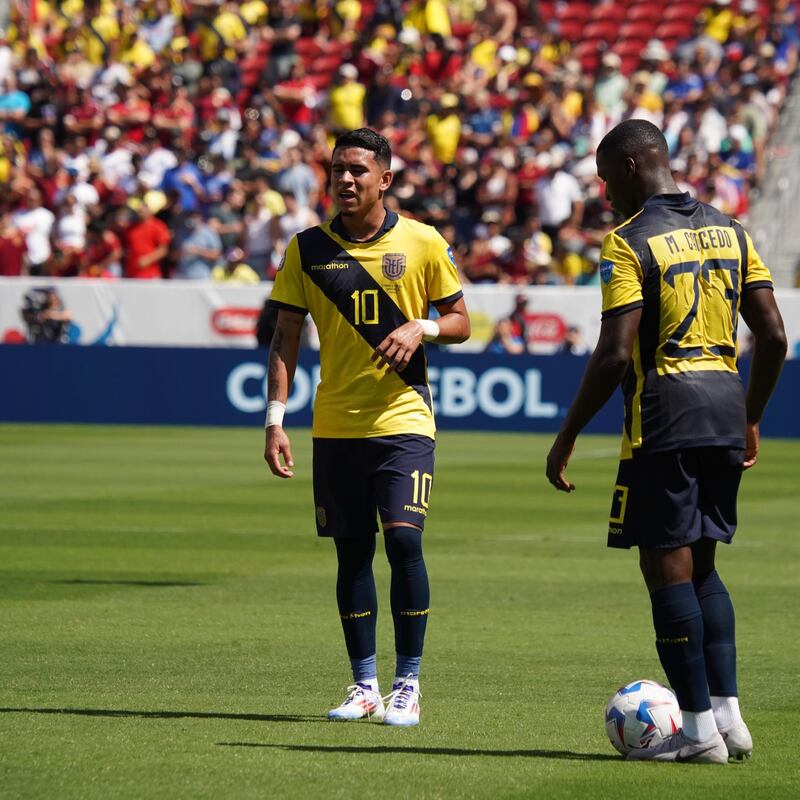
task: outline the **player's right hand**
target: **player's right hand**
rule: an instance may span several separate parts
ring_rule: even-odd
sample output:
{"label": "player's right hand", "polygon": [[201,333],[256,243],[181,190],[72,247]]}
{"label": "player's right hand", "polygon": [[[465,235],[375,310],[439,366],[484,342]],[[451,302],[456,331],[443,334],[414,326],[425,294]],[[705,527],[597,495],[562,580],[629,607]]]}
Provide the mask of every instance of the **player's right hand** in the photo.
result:
{"label": "player's right hand", "polygon": [[265,432],[265,446],[264,457],[273,475],[283,478],[292,478],[294,473],[291,469],[294,465],[289,439],[283,428],[277,425],[270,425]]}
{"label": "player's right hand", "polygon": [[557,490],[568,492],[575,490],[575,486],[565,478],[565,473],[569,459],[574,449],[574,441],[566,441],[559,433],[547,457],[546,468],[546,475],[549,481]]}
{"label": "player's right hand", "polygon": [[746,441],[744,455],[743,470],[747,470],[755,465],[757,461],[760,444],[760,432],[758,423],[748,423],[746,427]]}

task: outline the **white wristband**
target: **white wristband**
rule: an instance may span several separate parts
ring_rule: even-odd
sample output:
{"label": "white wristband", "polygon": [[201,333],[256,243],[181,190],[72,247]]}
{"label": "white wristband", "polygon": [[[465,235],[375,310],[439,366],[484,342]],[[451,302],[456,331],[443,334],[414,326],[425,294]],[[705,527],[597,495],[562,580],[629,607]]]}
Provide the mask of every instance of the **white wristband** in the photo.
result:
{"label": "white wristband", "polygon": [[269,401],[267,405],[267,410],[265,422],[265,429],[272,426],[282,426],[286,407],[286,405],[279,401]]}
{"label": "white wristband", "polygon": [[437,338],[440,334],[440,329],[438,323],[433,320],[427,319],[417,319],[416,321],[419,323],[423,331],[423,339],[426,341],[431,341]]}

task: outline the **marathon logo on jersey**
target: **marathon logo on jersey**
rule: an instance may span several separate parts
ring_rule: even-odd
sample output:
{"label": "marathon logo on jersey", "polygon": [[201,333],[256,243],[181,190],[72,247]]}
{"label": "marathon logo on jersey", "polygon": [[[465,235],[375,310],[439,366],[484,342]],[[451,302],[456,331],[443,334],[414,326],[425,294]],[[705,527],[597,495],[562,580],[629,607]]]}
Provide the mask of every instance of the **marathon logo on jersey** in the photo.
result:
{"label": "marathon logo on jersey", "polygon": [[610,281],[614,267],[614,262],[608,259],[602,259],[599,264],[599,270],[601,279],[607,284]]}
{"label": "marathon logo on jersey", "polygon": [[337,261],[331,261],[323,264],[313,264],[308,268],[312,271],[346,270],[350,268],[351,264],[347,262]]}
{"label": "marathon logo on jersey", "polygon": [[406,254],[388,253],[383,255],[382,262],[382,272],[385,277],[390,280],[395,281],[402,277],[406,268]]}
{"label": "marathon logo on jersey", "polygon": [[281,271],[283,268],[285,264],[286,253],[284,252],[281,257],[278,265],[276,269],[276,271]]}
{"label": "marathon logo on jersey", "polygon": [[448,257],[450,261],[454,267],[458,267],[457,266],[452,247],[448,247],[446,252]]}

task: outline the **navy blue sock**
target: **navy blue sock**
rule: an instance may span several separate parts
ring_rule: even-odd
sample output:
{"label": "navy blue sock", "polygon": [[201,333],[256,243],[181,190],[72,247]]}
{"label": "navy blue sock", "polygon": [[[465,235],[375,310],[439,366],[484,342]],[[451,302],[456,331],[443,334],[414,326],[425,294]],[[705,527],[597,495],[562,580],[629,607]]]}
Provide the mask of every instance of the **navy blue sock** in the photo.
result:
{"label": "navy blue sock", "polygon": [[421,658],[429,610],[430,596],[428,577],[422,551],[422,531],[409,526],[398,526],[385,530],[385,549],[391,568],[391,605],[394,622],[396,653],[411,658]]}
{"label": "navy blue sock", "polygon": [[652,612],[659,658],[682,710],[693,712],[705,711],[711,708],[703,649],[703,619],[699,603],[692,582],[687,582],[659,589],[651,593]]}
{"label": "navy blue sock", "polygon": [[362,660],[376,655],[376,644],[377,596],[372,565],[376,547],[375,534],[357,538],[335,538],[338,563],[338,571],[336,589],[337,602],[340,615],[348,654],[351,660]]}
{"label": "navy blue sock", "polygon": [[733,606],[728,591],[715,569],[705,576],[693,580],[695,591],[701,608],[704,628],[704,654],[709,692],[713,697],[738,696],[736,667],[735,618]]}

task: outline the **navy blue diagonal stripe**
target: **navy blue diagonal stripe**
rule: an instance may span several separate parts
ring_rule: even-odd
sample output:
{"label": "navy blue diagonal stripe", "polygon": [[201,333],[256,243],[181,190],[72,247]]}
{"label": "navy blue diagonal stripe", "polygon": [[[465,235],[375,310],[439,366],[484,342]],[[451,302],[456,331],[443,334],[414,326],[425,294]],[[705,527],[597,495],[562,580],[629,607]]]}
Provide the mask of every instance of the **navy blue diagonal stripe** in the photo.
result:
{"label": "navy blue diagonal stripe", "polygon": [[[302,270],[328,299],[336,306],[340,313],[365,341],[374,349],[393,331],[408,320],[399,307],[358,260],[338,242],[317,226],[304,231],[297,236]],[[427,367],[424,349],[421,344],[403,371],[396,373],[407,385],[418,392],[428,407],[432,410],[432,402],[427,381]],[[377,324],[365,324],[362,320],[356,321],[353,293],[357,292],[375,291],[377,300]]]}

